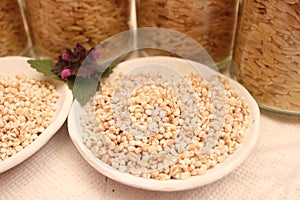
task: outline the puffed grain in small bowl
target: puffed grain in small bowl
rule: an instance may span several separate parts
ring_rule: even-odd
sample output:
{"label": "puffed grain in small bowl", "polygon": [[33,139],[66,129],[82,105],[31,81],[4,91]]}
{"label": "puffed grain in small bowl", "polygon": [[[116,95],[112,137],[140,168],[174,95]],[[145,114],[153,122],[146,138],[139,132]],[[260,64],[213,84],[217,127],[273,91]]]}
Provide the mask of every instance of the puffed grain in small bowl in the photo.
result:
{"label": "puffed grain in small bowl", "polygon": [[225,176],[239,166],[249,155],[253,149],[258,139],[260,114],[257,104],[248,91],[235,81],[227,78],[209,67],[193,61],[170,57],[163,57],[157,56],[132,59],[119,64],[109,78],[101,80],[101,88],[86,105],[82,106],[75,100],[68,117],[68,129],[71,138],[78,150],[88,163],[101,173],[111,179],[130,186],[147,190],[162,191],[177,191],[191,189],[209,184]]}
{"label": "puffed grain in small bowl", "polygon": [[0,58],[0,113],[1,117],[0,122],[0,173],[1,173],[21,163],[31,156],[44,146],[63,124],[66,119],[72,104],[73,98],[72,93],[64,82],[47,77],[30,67],[28,60],[35,60],[31,58],[17,56],[5,57]]}

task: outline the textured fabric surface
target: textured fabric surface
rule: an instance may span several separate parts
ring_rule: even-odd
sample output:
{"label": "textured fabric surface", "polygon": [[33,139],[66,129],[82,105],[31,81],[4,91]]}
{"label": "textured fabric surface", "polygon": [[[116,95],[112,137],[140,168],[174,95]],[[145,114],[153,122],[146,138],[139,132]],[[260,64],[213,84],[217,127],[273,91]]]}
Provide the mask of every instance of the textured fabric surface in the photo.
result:
{"label": "textured fabric surface", "polygon": [[212,184],[197,189],[180,192],[156,192],[141,190],[120,184],[106,178],[91,167],[81,156],[70,139],[65,124],[56,134],[40,151],[24,162],[8,171],[0,174],[0,200],[22,200],[26,199],[61,200],[90,200],[103,199],[107,200],[128,199],[136,200],[140,199],[177,200],[181,199],[194,200],[233,200],[237,199],[252,200],[268,199],[273,200],[300,200],[300,119],[282,116],[262,111],[260,137],[255,149],[244,163],[230,174],[222,179]]}

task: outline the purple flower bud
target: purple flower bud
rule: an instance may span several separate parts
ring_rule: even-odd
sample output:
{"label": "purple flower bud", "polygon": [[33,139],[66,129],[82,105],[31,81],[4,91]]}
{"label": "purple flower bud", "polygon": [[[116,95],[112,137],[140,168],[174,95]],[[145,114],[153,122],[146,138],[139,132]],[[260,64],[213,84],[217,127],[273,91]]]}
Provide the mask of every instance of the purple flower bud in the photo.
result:
{"label": "purple flower bud", "polygon": [[71,74],[71,73],[70,69],[65,69],[61,72],[61,76],[63,80],[67,80],[68,78]]}
{"label": "purple flower bud", "polygon": [[101,53],[97,50],[94,50],[93,53],[94,58],[96,58],[96,59],[101,57]]}
{"label": "purple flower bud", "polygon": [[69,58],[67,53],[63,53],[62,58],[63,60],[68,61],[69,61]]}

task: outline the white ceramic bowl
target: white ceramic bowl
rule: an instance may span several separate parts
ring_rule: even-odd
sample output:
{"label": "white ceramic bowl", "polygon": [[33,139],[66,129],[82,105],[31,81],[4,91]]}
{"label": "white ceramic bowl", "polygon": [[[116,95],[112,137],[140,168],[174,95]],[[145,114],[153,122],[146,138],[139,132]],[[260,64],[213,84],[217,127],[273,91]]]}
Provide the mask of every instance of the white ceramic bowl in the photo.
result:
{"label": "white ceramic bowl", "polygon": [[27,62],[30,58],[15,56],[5,57],[0,58],[0,76],[8,76],[13,77],[18,74],[24,74],[28,77],[33,78],[39,80],[47,80],[54,85],[55,85],[56,89],[59,94],[59,98],[57,102],[57,111],[55,112],[50,125],[41,133],[37,139],[28,146],[13,156],[3,161],[0,161],[0,173],[5,171],[17,165],[25,160],[31,156],[46,144],[49,139],[54,135],[63,124],[67,117],[72,104],[73,98],[72,93],[64,82],[56,80],[51,79],[43,75],[32,68],[30,66]]}
{"label": "white ceramic bowl", "polygon": [[[260,113],[257,104],[253,98],[244,87],[235,81],[230,79],[229,83],[239,94],[239,95],[244,97],[250,109],[249,127],[244,134],[244,138],[238,149],[223,162],[218,164],[203,175],[198,176],[194,176],[185,180],[169,180],[163,181],[151,179],[146,179],[134,176],[128,173],[121,172],[111,167],[95,157],[83,143],[82,140],[83,133],[80,124],[80,116],[85,112],[77,101],[74,101],[68,117],[68,128],[70,136],[78,150],[87,162],[102,174],[118,182],[138,188],[157,191],[177,191],[191,189],[211,183],[223,177],[234,170],[236,168],[246,159],[256,144],[259,134]],[[190,66],[187,62],[181,59],[166,57],[146,57],[144,58],[133,59],[119,64],[115,69],[111,79],[119,72],[127,72],[138,66],[147,65],[158,65],[156,64],[172,67],[173,69],[180,70],[184,69],[184,73],[189,73]],[[194,65],[198,66],[202,76],[206,77],[218,73],[210,68],[199,63],[191,62]]]}

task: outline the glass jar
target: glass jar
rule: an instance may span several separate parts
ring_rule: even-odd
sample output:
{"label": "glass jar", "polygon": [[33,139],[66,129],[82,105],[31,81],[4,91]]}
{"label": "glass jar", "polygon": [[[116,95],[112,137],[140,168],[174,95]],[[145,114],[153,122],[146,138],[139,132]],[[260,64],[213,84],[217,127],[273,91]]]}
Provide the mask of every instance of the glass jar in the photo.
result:
{"label": "glass jar", "polygon": [[233,56],[233,65],[231,69],[231,75],[235,78],[247,88],[257,101],[261,107],[274,111],[296,114],[300,114],[300,12],[300,0],[243,0],[241,8],[241,15],[239,21]]}
{"label": "glass jar", "polygon": [[21,55],[25,53],[28,46],[28,38],[25,30],[24,23],[20,6],[18,0],[1,0],[0,3],[0,56],[8,56]]}
{"label": "glass jar", "polygon": [[[142,0],[138,2],[137,17],[138,27],[159,27],[171,29],[177,31],[186,35],[197,41],[208,53],[219,66],[222,69],[231,57],[233,36],[234,35],[235,23],[237,11],[238,0],[158,0]],[[186,51],[190,51],[188,45],[184,45],[184,42],[179,41],[178,48],[186,48]],[[167,37],[159,39],[161,43],[172,43],[175,41],[169,41]]]}
{"label": "glass jar", "polygon": [[56,59],[58,54],[59,54],[67,48],[72,48],[78,42],[88,49],[97,45],[102,41],[113,35],[129,29],[130,6],[127,0],[118,1],[114,0],[100,0],[98,1],[84,0],[25,0],[26,6],[25,10],[29,25],[34,50],[38,57],[46,57]]}

